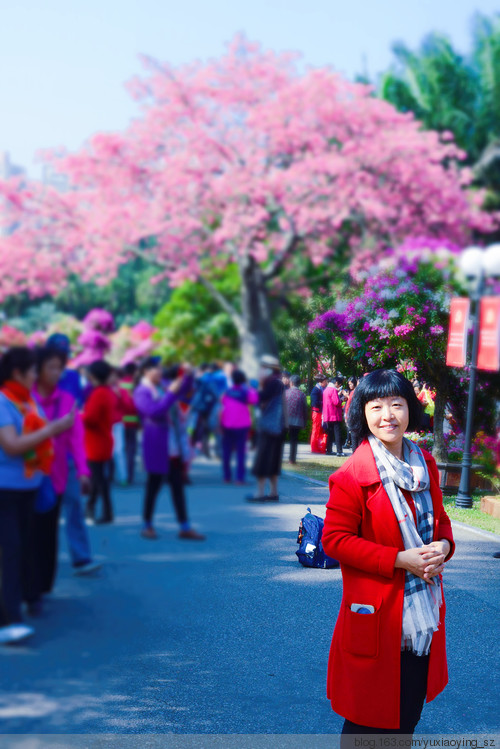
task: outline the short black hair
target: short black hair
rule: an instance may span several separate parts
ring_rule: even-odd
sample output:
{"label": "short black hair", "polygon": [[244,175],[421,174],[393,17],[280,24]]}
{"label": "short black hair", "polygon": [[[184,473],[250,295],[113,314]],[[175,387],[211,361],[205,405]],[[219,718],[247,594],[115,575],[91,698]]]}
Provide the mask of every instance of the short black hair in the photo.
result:
{"label": "short black hair", "polygon": [[66,367],[68,357],[66,353],[63,349],[51,345],[47,345],[37,350],[37,372],[40,373],[45,363],[52,359],[57,359],[61,362],[62,368]]}
{"label": "short black hair", "polygon": [[134,362],[128,362],[123,368],[123,374],[126,376],[134,376],[136,373],[138,368],[136,363]]}
{"label": "short black hair", "polygon": [[322,382],[329,379],[328,375],[324,374],[320,374],[315,377],[315,382],[318,383]]}
{"label": "short black hair", "polygon": [[91,363],[88,367],[88,371],[100,384],[104,385],[108,380],[113,370],[112,366],[104,360],[99,360]]}
{"label": "short black hair", "polygon": [[343,384],[344,379],[342,376],[338,375],[332,379],[333,384]]}
{"label": "short black hair", "polygon": [[298,387],[300,384],[301,380],[299,375],[295,374],[293,375],[291,375],[290,380],[291,384],[292,384],[296,387]]}
{"label": "short black hair", "polygon": [[144,373],[149,370],[160,367],[162,363],[162,358],[159,356],[148,356],[141,364],[141,373]]}
{"label": "short black hair", "polygon": [[36,363],[36,355],[33,349],[26,347],[10,347],[2,356],[0,362],[0,385],[11,379],[15,369],[25,375]]}
{"label": "short black hair", "polygon": [[168,366],[163,369],[163,378],[170,381],[178,378],[180,369],[181,369],[180,364],[173,364]]}
{"label": "short black hair", "polygon": [[378,398],[397,396],[403,397],[407,401],[409,412],[409,418],[408,431],[414,431],[420,427],[422,420],[423,408],[416,396],[411,382],[396,370],[386,369],[378,369],[363,377],[355,389],[348,415],[348,427],[358,441],[365,439],[371,434],[366,420],[365,411],[366,404]]}
{"label": "short black hair", "polygon": [[237,386],[245,384],[247,379],[245,374],[242,370],[236,369],[232,371],[231,377],[233,384]]}

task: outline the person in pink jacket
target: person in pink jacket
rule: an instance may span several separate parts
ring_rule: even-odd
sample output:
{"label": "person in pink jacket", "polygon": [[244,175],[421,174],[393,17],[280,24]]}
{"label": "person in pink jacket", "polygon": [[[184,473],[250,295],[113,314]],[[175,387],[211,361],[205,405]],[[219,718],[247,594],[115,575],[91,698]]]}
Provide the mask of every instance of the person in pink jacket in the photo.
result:
{"label": "person in pink jacket", "polygon": [[[57,386],[66,366],[66,357],[64,353],[56,349],[45,347],[38,352],[38,376],[33,391],[33,396],[43,410],[48,420],[53,421],[75,410],[74,426],[53,438],[54,456],[50,477],[57,499],[56,506],[47,512],[36,515],[37,552],[39,577],[38,581],[40,594],[50,592],[53,586],[57,567],[58,527],[63,495],[67,486],[71,460],[74,464],[82,492],[87,494],[89,487],[89,471],[85,455],[83,437],[83,425],[73,396]],[[92,562],[88,537],[80,500],[76,506],[66,507],[66,532],[76,574],[84,574],[98,569],[99,565]]]}
{"label": "person in pink jacket", "polygon": [[339,393],[339,389],[342,384],[341,378],[337,377],[329,383],[323,393],[323,408],[322,415],[323,425],[327,434],[326,455],[332,455],[332,448],[334,439],[336,444],[336,455],[339,457],[344,457],[342,450],[342,431],[341,427],[343,420],[343,415],[342,404]]}
{"label": "person in pink jacket", "polygon": [[231,462],[232,452],[236,451],[237,460],[236,477],[236,483],[245,484],[245,472],[246,444],[252,421],[249,407],[258,403],[258,392],[246,385],[246,375],[240,370],[235,369],[232,373],[232,385],[223,395],[221,401],[220,423],[222,430],[223,476],[226,483],[232,482]]}

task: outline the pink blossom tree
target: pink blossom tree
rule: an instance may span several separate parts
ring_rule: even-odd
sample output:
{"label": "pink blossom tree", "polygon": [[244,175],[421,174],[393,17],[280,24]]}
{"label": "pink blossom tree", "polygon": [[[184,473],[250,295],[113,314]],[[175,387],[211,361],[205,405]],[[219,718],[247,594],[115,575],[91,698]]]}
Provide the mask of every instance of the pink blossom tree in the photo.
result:
{"label": "pink blossom tree", "polygon": [[[464,155],[446,135],[423,131],[413,115],[397,112],[389,103],[376,99],[368,86],[349,82],[328,68],[301,70],[292,55],[277,55],[237,38],[222,59],[175,68],[146,59],[147,76],[133,81],[129,89],[142,105],[141,114],[123,134],[96,135],[78,154],[53,156],[53,169],[68,176],[67,192],[2,187],[8,227],[19,226],[0,241],[0,293],[5,294],[24,288],[36,294],[62,283],[68,270],[104,284],[112,278],[121,264],[138,255],[159,266],[158,282],[164,277],[173,286],[187,279],[200,281],[231,316],[241,340],[243,366],[254,372],[256,358],[264,352],[277,353],[270,317],[269,298],[287,274],[296,275],[296,289],[307,294],[307,281],[301,270],[305,258],[313,267],[332,262],[341,249],[356,258],[362,252],[376,253],[403,240],[406,235],[429,235],[463,244],[472,230],[491,231],[495,219],[481,211],[482,195],[467,188],[472,176],[458,165]],[[239,305],[229,301],[210,282],[212,270],[236,262],[242,284]],[[22,262],[22,270],[12,261],[17,252]]]}

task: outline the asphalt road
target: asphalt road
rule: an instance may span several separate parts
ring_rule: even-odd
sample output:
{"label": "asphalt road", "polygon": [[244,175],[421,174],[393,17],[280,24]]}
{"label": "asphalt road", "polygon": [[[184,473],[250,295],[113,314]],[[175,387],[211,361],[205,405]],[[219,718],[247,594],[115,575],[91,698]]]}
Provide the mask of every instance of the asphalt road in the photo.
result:
{"label": "asphalt road", "polygon": [[[193,467],[194,485],[188,488],[190,513],[195,525],[208,535],[205,543],[178,541],[169,495],[164,489],[158,507],[159,541],[145,541],[138,535],[142,487],[114,490],[116,524],[90,528],[95,557],[105,564],[100,574],[92,578],[72,577],[62,528],[59,579],[42,618],[36,621],[36,636],[25,646],[0,648],[0,717],[2,734],[336,734],[343,720],[332,712],[325,695],[326,664],[331,637],[341,598],[340,571],[303,569],[295,558],[297,526],[308,505],[322,515],[327,496],[325,487],[289,477],[282,478],[280,505],[250,505],[243,500],[247,490],[221,484],[218,465],[204,462]],[[450,683],[445,691],[425,707],[418,732],[446,734],[498,733],[499,729],[498,627],[500,562],[490,555],[500,548],[500,540],[456,527],[457,553],[446,569],[447,624]],[[4,736],[0,746],[29,746],[19,743]]]}

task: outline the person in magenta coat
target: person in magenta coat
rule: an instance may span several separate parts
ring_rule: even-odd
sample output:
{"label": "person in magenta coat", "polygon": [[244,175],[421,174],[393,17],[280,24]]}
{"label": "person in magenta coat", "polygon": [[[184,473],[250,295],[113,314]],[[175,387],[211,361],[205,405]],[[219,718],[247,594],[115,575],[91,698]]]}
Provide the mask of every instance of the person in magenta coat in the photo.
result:
{"label": "person in magenta coat", "polygon": [[[67,359],[65,352],[47,346],[39,350],[37,360],[37,380],[32,391],[34,399],[41,407],[49,422],[53,422],[74,412],[74,421],[70,428],[53,438],[54,454],[50,477],[57,499],[55,506],[47,512],[36,514],[35,519],[39,594],[49,593],[53,588],[57,568],[59,519],[69,476],[69,460],[73,460],[82,493],[88,492],[90,485],[90,473],[85,455],[83,426],[74,396],[60,388],[59,384]],[[81,567],[97,569],[99,565],[92,564],[90,556],[90,547],[79,496],[72,507],[66,507],[66,531],[70,550],[73,557],[73,544],[78,533],[80,546],[87,549],[88,555]],[[39,597],[37,606],[31,606],[35,613],[39,613],[41,606]]]}
{"label": "person in magenta coat", "polygon": [[339,457],[344,457],[342,450],[342,431],[343,413],[342,404],[339,393],[339,389],[342,383],[342,379],[337,377],[328,384],[323,393],[323,401],[322,418],[324,427],[327,435],[326,450],[326,454],[332,455],[332,449],[334,440],[336,444],[336,455]]}
{"label": "person in magenta coat", "polygon": [[246,376],[243,371],[236,369],[231,373],[232,385],[221,397],[220,422],[222,430],[222,460],[224,481],[229,484],[232,480],[231,469],[231,457],[234,450],[237,458],[236,480],[238,484],[245,484],[245,469],[246,447],[247,440],[252,421],[250,406],[258,403],[258,392],[246,385]]}
{"label": "person in magenta coat", "polygon": [[432,456],[404,437],[405,431],[418,425],[422,411],[410,382],[393,370],[378,370],[366,376],[357,387],[349,412],[349,427],[363,441],[354,454],[330,479],[330,492],[322,539],[325,552],[340,561],[343,581],[343,598],[333,637],[328,664],[327,691],[333,710],[345,718],[342,734],[399,733],[412,734],[419,720],[424,701],[430,701],[445,688],[448,680],[445,641],[445,606],[441,574],[454,549],[451,523],[443,507],[437,467]]}

